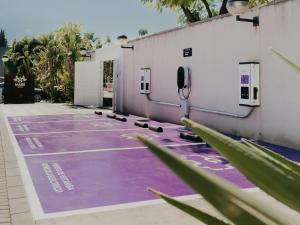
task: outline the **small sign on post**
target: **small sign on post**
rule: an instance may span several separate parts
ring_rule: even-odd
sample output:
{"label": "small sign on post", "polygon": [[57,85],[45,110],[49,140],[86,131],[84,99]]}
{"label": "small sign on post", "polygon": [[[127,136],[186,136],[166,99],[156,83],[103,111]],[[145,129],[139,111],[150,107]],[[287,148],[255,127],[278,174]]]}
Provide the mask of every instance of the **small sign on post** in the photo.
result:
{"label": "small sign on post", "polygon": [[192,55],[192,48],[185,48],[183,51],[183,57],[191,57]]}

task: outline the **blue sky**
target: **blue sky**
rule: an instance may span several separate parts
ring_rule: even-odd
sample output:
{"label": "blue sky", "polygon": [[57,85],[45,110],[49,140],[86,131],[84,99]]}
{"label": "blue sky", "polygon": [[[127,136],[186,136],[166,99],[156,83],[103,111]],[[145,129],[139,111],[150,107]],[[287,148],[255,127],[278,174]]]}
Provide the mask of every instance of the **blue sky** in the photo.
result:
{"label": "blue sky", "polygon": [[83,31],[95,32],[96,35],[103,39],[109,35],[112,39],[121,34],[125,34],[129,37],[136,37],[140,27],[145,27],[152,33],[171,28],[176,26],[176,17],[174,13],[166,10],[161,14],[154,9],[145,7],[139,0],[0,0],[0,28],[5,29],[7,38],[11,42],[14,38],[19,39],[26,35],[32,35],[45,34],[55,30],[66,22],[75,22],[83,25]]}

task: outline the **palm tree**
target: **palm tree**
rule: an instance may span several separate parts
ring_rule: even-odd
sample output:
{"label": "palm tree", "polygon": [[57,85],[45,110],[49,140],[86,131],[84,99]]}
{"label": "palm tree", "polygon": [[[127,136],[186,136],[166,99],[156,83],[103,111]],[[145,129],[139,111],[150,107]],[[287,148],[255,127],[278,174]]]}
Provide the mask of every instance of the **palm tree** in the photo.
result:
{"label": "palm tree", "polygon": [[63,73],[64,68],[65,64],[64,50],[61,44],[56,40],[54,35],[51,34],[46,36],[41,37],[42,42],[45,44],[43,50],[37,55],[35,63],[35,72],[37,75],[38,81],[49,94],[52,101],[57,101],[60,94],[59,91],[61,87],[60,85],[59,74]]}

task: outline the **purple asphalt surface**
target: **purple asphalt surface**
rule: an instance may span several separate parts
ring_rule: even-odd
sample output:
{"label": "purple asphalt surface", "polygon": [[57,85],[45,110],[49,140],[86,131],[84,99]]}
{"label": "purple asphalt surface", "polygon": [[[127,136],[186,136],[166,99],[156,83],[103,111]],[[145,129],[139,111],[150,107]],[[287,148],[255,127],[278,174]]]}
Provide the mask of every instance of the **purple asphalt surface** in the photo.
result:
{"label": "purple asphalt surface", "polygon": [[[100,130],[126,129],[136,129],[139,127],[133,127],[132,125],[136,119],[132,119],[128,120],[128,123],[112,119],[106,118],[105,117],[100,119],[83,120],[75,121],[76,120],[68,121],[55,121],[43,123],[41,122],[36,123],[24,122],[21,124],[10,124],[14,134],[26,134],[37,133],[39,134],[44,133],[59,132],[78,131],[93,130],[91,131]],[[164,127],[164,128],[173,127],[176,125],[168,123],[161,123],[153,121],[152,120],[151,124]]]}
{"label": "purple asphalt surface", "polygon": [[[150,123],[164,127],[164,133],[159,133],[134,126],[134,121],[142,118],[131,116],[127,123],[92,114],[61,115],[16,117],[9,117],[8,120],[25,159],[36,191],[42,207],[45,213],[50,213],[89,208],[115,205],[119,204],[146,201],[156,199],[153,195],[146,191],[149,186],[173,196],[183,196],[195,193],[188,187],[136,140],[133,136],[138,133],[164,145],[174,146],[170,148],[184,159],[197,166],[205,169],[243,188],[250,188],[254,186],[213,149],[202,144],[186,141],[179,138],[179,132],[185,129],[171,124],[152,121]],[[275,151],[296,161],[300,161],[300,151],[262,143]]]}

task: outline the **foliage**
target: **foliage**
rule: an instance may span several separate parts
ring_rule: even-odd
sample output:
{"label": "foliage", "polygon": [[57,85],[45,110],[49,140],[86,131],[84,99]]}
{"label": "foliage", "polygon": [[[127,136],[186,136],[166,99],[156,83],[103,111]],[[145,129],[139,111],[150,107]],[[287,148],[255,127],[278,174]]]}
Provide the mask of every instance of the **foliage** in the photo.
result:
{"label": "foliage", "polygon": [[14,41],[11,49],[7,53],[9,60],[5,65],[10,73],[19,74],[34,74],[36,77],[36,85],[42,87],[48,94],[51,101],[56,102],[64,101],[66,100],[73,101],[74,89],[75,61],[83,60],[83,58],[80,54],[80,48],[86,48],[87,50],[91,50],[96,47],[98,48],[102,47],[101,40],[95,37],[94,33],[81,33],[81,25],[70,23],[68,23],[63,26],[53,33],[36,37],[26,37],[18,41]]}
{"label": "foliage", "polygon": [[271,51],[274,53],[286,63],[298,73],[300,73],[300,66],[296,64],[290,60],[286,57],[276,50],[272,48],[271,47]]}
{"label": "foliage", "polygon": [[149,188],[148,191],[161,198],[173,206],[183,211],[197,219],[207,224],[214,225],[229,225],[229,224],[223,221],[204,212],[194,207],[184,203],[176,200],[165,194],[155,190],[151,188]]}
{"label": "foliage", "polygon": [[105,87],[108,83],[113,83],[113,61],[111,60],[107,61],[106,60],[103,64],[103,81]]}
{"label": "foliage", "polygon": [[35,57],[35,55],[39,53],[41,51],[42,45],[42,44],[38,39],[30,37],[26,37],[18,41],[14,41],[13,45],[12,46],[6,53],[9,58],[9,61],[5,63],[6,68],[9,73],[28,75],[32,75],[33,73],[33,65]]}
{"label": "foliage", "polygon": [[251,8],[254,7],[264,4],[265,4],[271,1],[272,0],[250,0],[249,3],[249,5]]}
{"label": "foliage", "polygon": [[[275,153],[268,149],[248,140],[243,140],[243,144],[209,128],[191,121],[187,119],[183,119],[184,124],[220,153],[226,157],[228,161],[238,169],[252,182],[261,189],[291,208],[300,212],[300,198],[298,193],[300,186],[300,169],[299,165]],[[295,224],[297,223],[281,212],[276,210],[252,196],[250,196],[232,184],[204,170],[196,167],[183,160],[173,152],[142,137],[138,137],[149,149],[184,181],[197,192],[199,193],[221,213],[235,224]],[[151,190],[169,203],[200,220],[208,224],[219,224],[223,222],[215,218],[216,222],[207,222],[207,214],[183,203],[181,203],[162,193]],[[214,218],[210,215],[209,219]]]}
{"label": "foliage", "polygon": [[0,47],[7,47],[7,40],[5,34],[5,32],[2,28],[0,31]]}
{"label": "foliage", "polygon": [[241,171],[248,179],[258,187],[290,207],[300,212],[300,195],[296,195],[300,189],[300,175],[284,163],[262,150],[253,145],[249,147],[209,128],[186,119],[183,119],[184,123],[198,135],[215,149],[229,160],[231,164]]}
{"label": "foliage", "polygon": [[95,44],[95,49],[99,49],[102,48],[103,45],[100,39],[98,39]]}
{"label": "foliage", "polygon": [[60,91],[61,83],[60,75],[63,71],[65,66],[65,56],[63,46],[58,41],[53,34],[48,34],[50,35],[40,37],[40,38],[44,44],[43,49],[36,56],[34,67],[37,77],[37,81],[49,95],[52,101],[58,101],[60,95]]}
{"label": "foliage", "polygon": [[[163,9],[167,8],[176,12],[177,14],[177,21],[181,24],[190,23],[198,21],[215,16],[224,14],[228,13],[226,6],[227,0],[140,0],[144,5],[156,8],[161,13]],[[268,2],[271,0],[249,0],[249,7],[254,7]]]}
{"label": "foliage", "polygon": [[147,28],[140,28],[138,31],[138,35],[140,36],[144,36],[148,34],[148,32]]}

